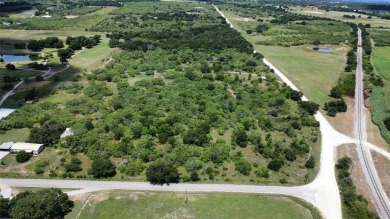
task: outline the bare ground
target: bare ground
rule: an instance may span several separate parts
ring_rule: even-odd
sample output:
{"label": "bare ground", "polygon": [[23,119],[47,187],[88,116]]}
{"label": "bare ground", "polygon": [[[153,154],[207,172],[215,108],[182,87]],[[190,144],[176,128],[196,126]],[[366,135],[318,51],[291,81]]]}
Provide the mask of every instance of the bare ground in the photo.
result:
{"label": "bare ground", "polygon": [[350,137],[354,137],[354,99],[352,98],[346,97],[345,99],[346,105],[347,103],[348,108],[347,112],[337,114],[336,117],[327,117],[329,121],[337,131],[346,135]]}
{"label": "bare ground", "polygon": [[376,211],[374,198],[372,197],[371,192],[367,183],[363,172],[359,162],[358,155],[356,149],[356,145],[354,144],[344,144],[346,145],[342,145],[337,148],[336,155],[337,159],[347,156],[351,158],[353,162],[353,164],[351,170],[351,175],[353,182],[356,187],[357,193],[363,195],[367,200],[371,209],[374,211]]}
{"label": "bare ground", "polygon": [[372,151],[373,161],[374,159],[376,169],[378,173],[382,185],[384,190],[386,192],[388,199],[390,196],[390,160],[387,159],[387,158],[376,152]]}

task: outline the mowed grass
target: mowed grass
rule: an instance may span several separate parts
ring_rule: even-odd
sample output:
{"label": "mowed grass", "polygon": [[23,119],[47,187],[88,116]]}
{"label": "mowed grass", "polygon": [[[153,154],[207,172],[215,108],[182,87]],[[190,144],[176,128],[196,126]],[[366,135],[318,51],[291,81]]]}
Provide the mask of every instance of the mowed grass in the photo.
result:
{"label": "mowed grass", "polygon": [[[30,77],[34,77],[45,74],[44,73],[44,71],[38,71],[25,69],[9,70],[2,68],[0,68],[0,78],[1,78],[5,76],[14,76],[22,78]],[[0,67],[2,67],[1,65]]]}
{"label": "mowed grass", "polygon": [[18,42],[22,41],[27,42],[31,40],[36,40],[43,39],[49,37],[57,37],[61,39],[65,39],[69,36],[78,36],[82,35],[87,36],[92,36],[98,34],[105,35],[105,33],[96,32],[92,32],[79,30],[1,30],[0,38],[0,42],[2,41],[1,40],[5,42],[10,42],[14,41]]}
{"label": "mowed grass", "polygon": [[380,128],[383,138],[390,144],[390,130],[389,132],[382,121],[390,115],[390,47],[374,47],[373,51],[372,60],[374,67],[376,73],[382,77],[384,83],[384,87],[373,87],[371,94],[371,100],[372,108],[371,106],[372,118],[373,122]]}
{"label": "mowed grass", "polygon": [[[79,218],[163,218],[222,218],[226,219],[230,218],[234,219],[243,218],[290,218],[288,219],[320,218],[318,214],[315,210],[309,209],[287,197],[243,194],[224,194],[174,193],[162,193],[132,192],[121,191],[119,192],[96,193],[90,196],[88,203],[83,209]],[[74,216],[76,212],[72,214]],[[313,210],[314,216],[312,215]]]}
{"label": "mowed grass", "polygon": [[384,87],[384,91],[387,101],[389,110],[390,108],[390,47],[374,47],[372,56],[374,68],[377,73],[382,76],[385,85]]}
{"label": "mowed grass", "polygon": [[382,76],[382,77],[384,81],[384,93],[387,100],[389,110],[390,108],[390,47],[374,47],[372,59],[373,59],[374,68],[377,73]]}
{"label": "mowed grass", "polygon": [[[365,24],[371,24],[372,27],[390,27],[390,20],[388,20],[382,19],[378,17],[372,16],[372,19],[368,19],[369,15],[365,15],[356,13],[349,12],[331,11],[328,12],[324,10],[321,10],[315,7],[290,7],[290,12],[299,14],[315,16],[322,17],[330,18],[338,20],[345,22],[352,22],[358,24],[360,23]],[[350,15],[350,16],[354,15],[355,19],[344,18],[343,15]],[[361,16],[359,19],[359,15]]]}
{"label": "mowed grass", "polygon": [[226,16],[233,25],[247,40],[253,44],[255,49],[261,53],[301,89],[306,97],[315,102],[322,104],[330,100],[329,94],[330,90],[337,82],[340,75],[344,69],[346,61],[346,54],[348,50],[347,46],[343,45],[323,45],[320,47],[326,47],[334,49],[335,53],[321,53],[312,49],[313,45],[294,46],[290,47],[258,45],[254,44],[265,36],[253,34],[251,35],[247,34],[241,27],[244,25],[239,25],[240,21],[242,23],[237,15],[234,15],[230,12],[226,12]]}
{"label": "mowed grass", "polygon": [[28,128],[24,128],[22,129],[14,129],[7,131],[3,134],[0,134],[0,144],[4,143],[5,142],[23,142],[27,140],[30,133],[29,129]]}

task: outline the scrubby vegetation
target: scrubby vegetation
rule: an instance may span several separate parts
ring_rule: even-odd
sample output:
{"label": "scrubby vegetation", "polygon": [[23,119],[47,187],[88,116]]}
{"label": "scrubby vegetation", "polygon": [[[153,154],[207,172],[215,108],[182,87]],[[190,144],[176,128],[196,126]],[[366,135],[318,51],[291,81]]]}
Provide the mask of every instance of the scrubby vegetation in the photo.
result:
{"label": "scrubby vegetation", "polygon": [[336,165],[337,180],[340,188],[343,205],[344,208],[343,213],[345,218],[380,218],[376,214],[369,209],[368,203],[366,199],[361,195],[357,194],[356,189],[350,176],[350,170],[352,162],[351,158],[347,157],[342,157],[344,158],[339,159]]}
{"label": "scrubby vegetation", "polygon": [[[209,5],[198,5],[204,8],[193,9],[198,4],[186,3],[174,4],[158,2],[159,8],[152,4],[136,3],[140,19],[154,25],[163,24],[156,28],[134,27],[130,30],[109,32],[110,47],[118,47],[123,50],[115,53],[105,67],[82,73],[83,82],[64,82],[59,85],[59,92],[68,97],[61,103],[42,100],[34,104],[23,106],[0,123],[0,129],[30,128],[31,132],[29,141],[42,143],[69,151],[73,155],[86,154],[92,162],[92,169],[83,160],[81,164],[71,160],[62,162],[65,172],[62,177],[71,177],[82,168],[80,175],[90,168],[89,175],[98,178],[112,177],[117,174],[124,178],[135,177],[145,177],[155,183],[170,183],[179,181],[234,181],[280,183],[303,183],[307,174],[314,168],[312,148],[319,144],[318,124],[312,116],[319,108],[318,104],[311,102],[300,102],[301,94],[278,82],[275,75],[262,62],[262,54],[253,54],[253,46],[228,26]],[[153,175],[152,165],[166,158],[172,170],[176,169],[180,175],[174,174],[171,179],[161,179]],[[87,45],[79,42],[94,38],[69,37],[65,43],[70,47],[58,50],[58,57],[70,58],[74,50]],[[75,134],[59,141],[59,135],[66,127],[71,127]],[[116,16],[136,9],[126,5],[111,12]],[[157,9],[159,18],[154,18]],[[51,176],[62,175],[51,172]],[[178,14],[171,14],[172,9]],[[98,169],[107,170],[101,173]]]}

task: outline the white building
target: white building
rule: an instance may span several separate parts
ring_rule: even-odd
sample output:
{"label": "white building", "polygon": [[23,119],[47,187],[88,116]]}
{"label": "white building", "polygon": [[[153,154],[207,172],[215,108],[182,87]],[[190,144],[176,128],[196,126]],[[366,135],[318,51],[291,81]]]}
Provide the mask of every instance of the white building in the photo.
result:
{"label": "white building", "polygon": [[20,142],[16,142],[18,143],[14,143],[10,149],[11,154],[12,153],[16,153],[23,150],[29,153],[31,153],[35,155],[37,155],[44,149],[44,145],[42,144],[28,143]]}

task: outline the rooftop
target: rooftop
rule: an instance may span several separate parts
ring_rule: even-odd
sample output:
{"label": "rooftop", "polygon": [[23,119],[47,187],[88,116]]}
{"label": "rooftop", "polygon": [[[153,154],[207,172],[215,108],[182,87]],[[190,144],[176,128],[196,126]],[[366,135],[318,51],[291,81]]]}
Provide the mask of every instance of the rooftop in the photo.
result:
{"label": "rooftop", "polygon": [[17,142],[16,144],[15,142],[11,148],[11,150],[22,150],[29,151],[38,150],[42,145],[43,147],[43,144],[27,143],[21,142]]}
{"label": "rooftop", "polygon": [[8,150],[12,147],[13,143],[14,142],[6,142],[0,145],[0,150]]}

